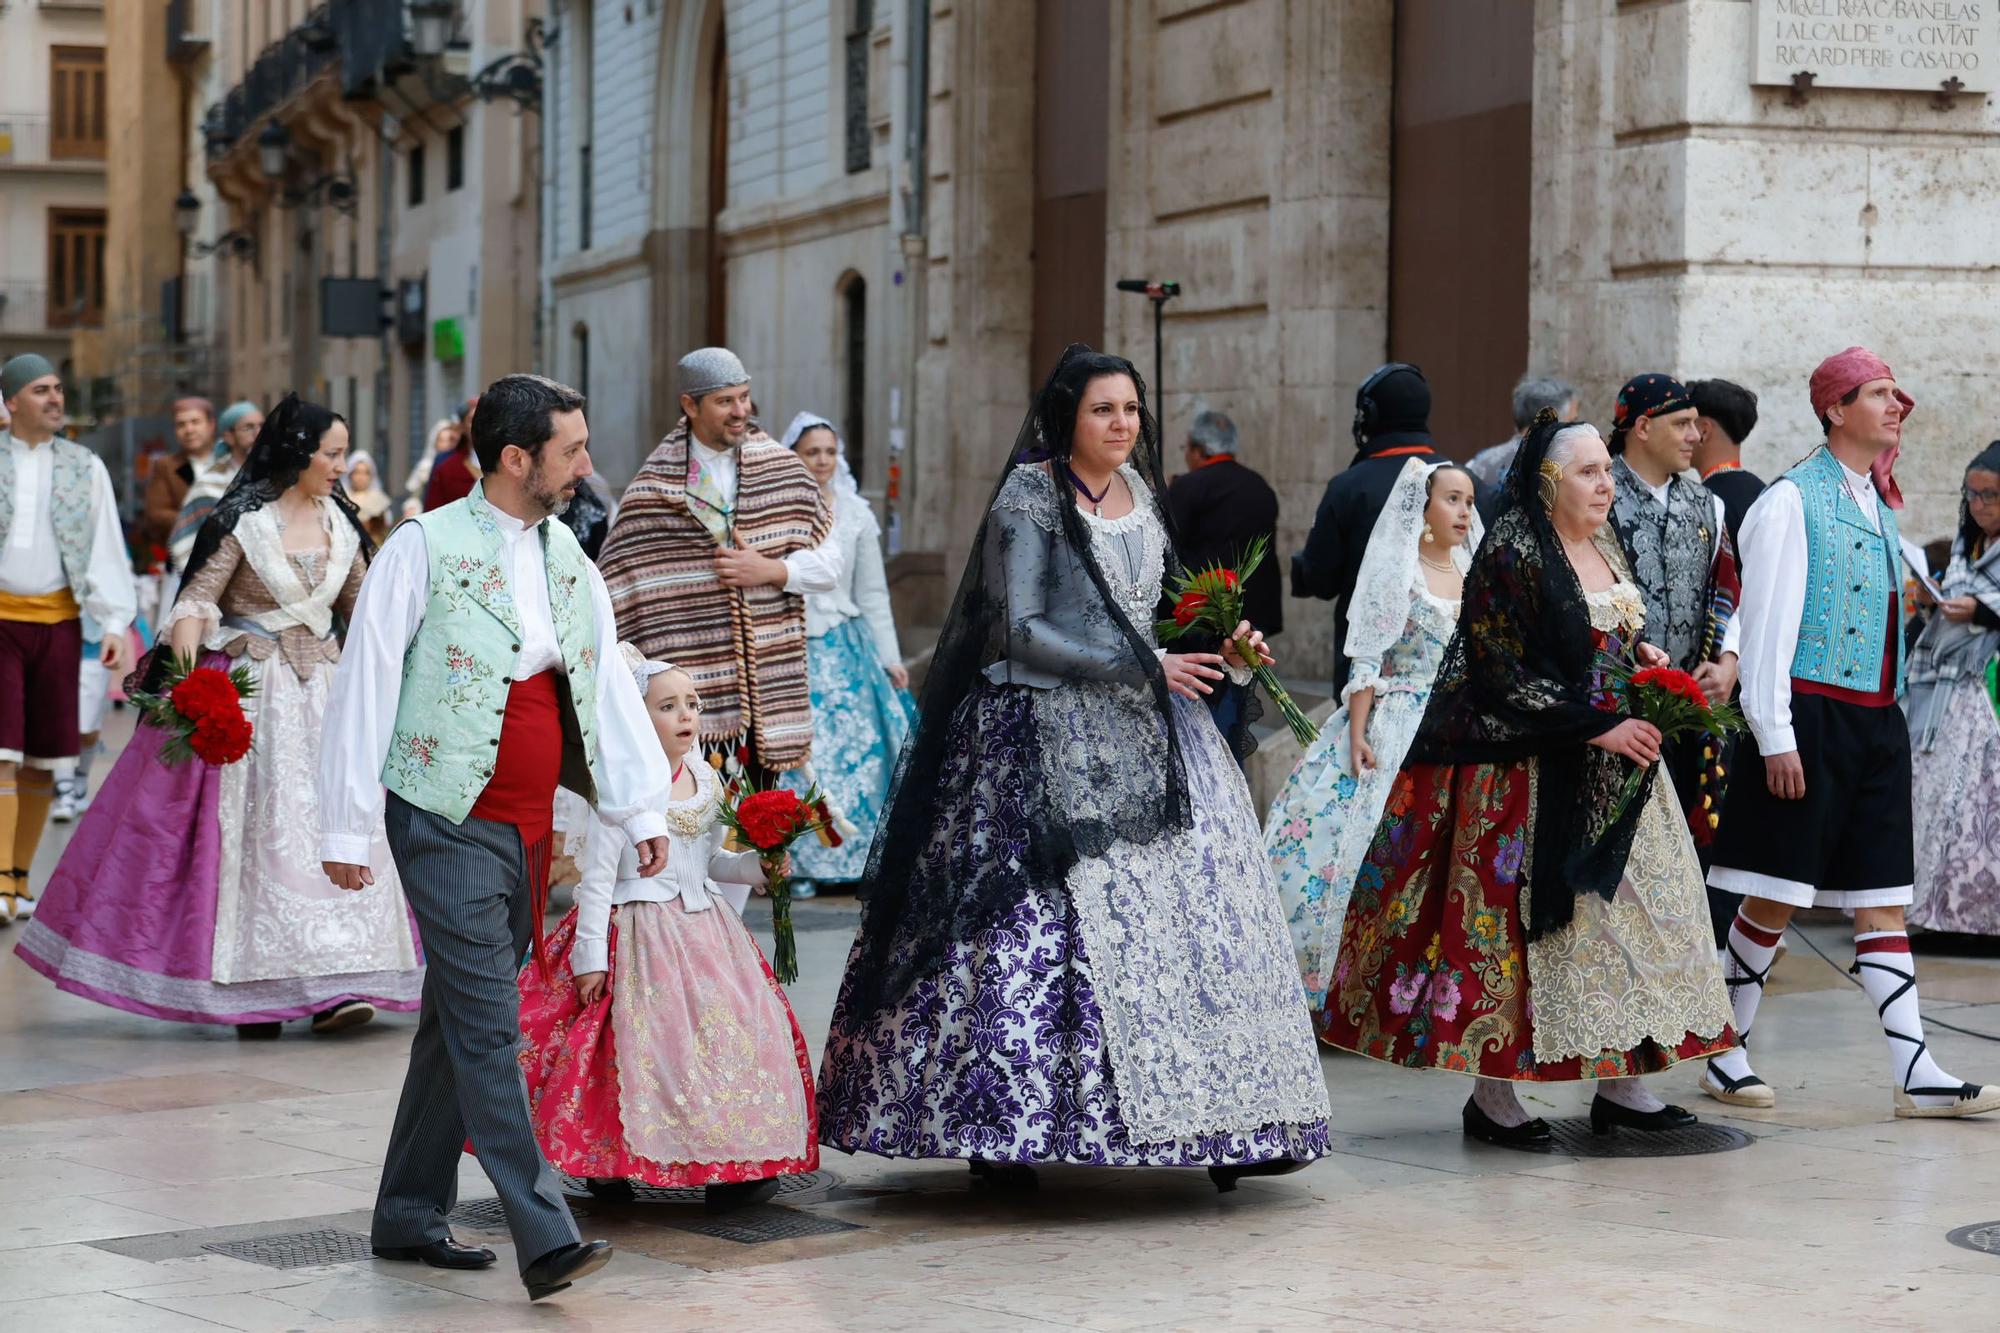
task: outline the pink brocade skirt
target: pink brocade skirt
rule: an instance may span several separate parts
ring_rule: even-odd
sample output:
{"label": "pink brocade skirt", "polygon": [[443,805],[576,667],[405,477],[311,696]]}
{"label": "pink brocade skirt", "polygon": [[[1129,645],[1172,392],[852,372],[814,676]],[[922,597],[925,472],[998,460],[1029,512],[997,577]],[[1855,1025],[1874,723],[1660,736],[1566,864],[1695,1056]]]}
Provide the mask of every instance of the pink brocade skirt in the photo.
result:
{"label": "pink brocade skirt", "polygon": [[572,909],[548,940],[546,976],[532,961],[520,974],[522,1044],[520,1054],[539,1142],[551,1162],[572,1176],[626,1178],[666,1188],[750,1181],[817,1169],[818,1146],[812,1070],[806,1043],[786,998],[741,920],[724,904],[690,914],[677,902],[623,904],[612,913],[607,989],[590,1007],[578,1006],[570,970],[577,914]]}

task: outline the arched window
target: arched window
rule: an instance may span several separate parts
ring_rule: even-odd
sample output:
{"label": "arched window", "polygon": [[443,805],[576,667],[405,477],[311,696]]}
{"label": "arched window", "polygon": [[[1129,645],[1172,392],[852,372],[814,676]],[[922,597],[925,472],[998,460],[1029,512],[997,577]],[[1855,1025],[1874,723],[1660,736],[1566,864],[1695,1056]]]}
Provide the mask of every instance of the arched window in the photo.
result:
{"label": "arched window", "polygon": [[865,415],[867,372],[867,305],[866,282],[859,274],[850,272],[843,279],[838,289],[843,313],[843,382],[841,402],[841,429],[848,461],[858,480],[862,477],[865,452]]}

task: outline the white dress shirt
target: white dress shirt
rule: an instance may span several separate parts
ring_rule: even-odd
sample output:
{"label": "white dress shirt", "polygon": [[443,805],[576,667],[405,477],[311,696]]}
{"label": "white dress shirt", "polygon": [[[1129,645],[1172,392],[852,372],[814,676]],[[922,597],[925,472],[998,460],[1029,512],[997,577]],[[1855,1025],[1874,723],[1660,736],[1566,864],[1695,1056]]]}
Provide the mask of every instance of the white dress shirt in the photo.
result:
{"label": "white dress shirt", "polygon": [[[1795,483],[1782,476],[1764,491],[1747,512],[1740,533],[1746,574],[1738,618],[1741,623],[1741,704],[1760,751],[1766,757],[1797,750],[1792,720],[1792,670],[1806,598],[1809,543],[1801,493]],[[1871,478],[1841,466],[1849,494],[1869,526],[1879,532],[1877,497]]]}
{"label": "white dress shirt", "polygon": [[[827,542],[818,547],[802,549],[782,558],[789,572],[782,590],[788,593],[805,595],[830,591],[837,585],[840,571],[838,557],[825,549]],[[727,504],[734,508],[738,486],[737,451],[732,448],[716,450],[704,444],[689,431],[689,443],[703,471],[713,477]]]}
{"label": "white dress shirt", "polygon": [[[577,921],[570,963],[573,976],[607,969],[609,920],[614,906],[635,902],[679,902],[682,911],[695,913],[711,910],[718,897],[740,915],[752,885],[762,884],[764,877],[757,853],[722,851],[728,830],[719,820],[698,837],[670,834],[667,866],[658,876],[641,877],[633,840],[622,831],[599,818],[590,828],[576,897]],[[690,808],[715,799],[720,781],[696,753],[688,766],[698,785],[692,797],[672,801],[670,808]]]}
{"label": "white dress shirt", "polygon": [[[1739,610],[1733,614],[1725,627],[1723,637],[1717,652],[1718,659],[1724,654],[1741,652],[1741,598],[1739,598]],[[1714,526],[1709,558],[1712,567],[1727,531],[1725,507],[1720,497],[1711,496],[1714,512]],[[1634,470],[1633,475],[1654,497],[1664,508],[1667,504],[1675,476],[1671,475],[1663,482],[1655,486]]]}
{"label": "white dress shirt", "polygon": [[[7,464],[14,469],[14,509],[4,549],[0,554],[0,591],[20,596],[45,596],[69,585],[62,565],[53,519],[53,441],[32,447],[1,430]],[[137,615],[137,593],[119,521],[116,497],[102,460],[90,460],[92,541],[88,564],[89,594],[78,599],[82,610],[93,619],[107,638],[122,635]]]}
{"label": "white dress shirt", "polygon": [[[408,521],[395,529],[373,561],[360,591],[326,709],[320,770],[321,860],[366,865],[372,837],[382,815],[384,792],[380,776],[389,751],[401,693],[404,656],[421,624],[429,593],[429,556],[422,524]],[[597,627],[598,811],[621,826],[634,843],[666,834],[663,810],[671,777],[639,692],[618,651],[615,619],[606,587],[594,566],[586,565]],[[521,681],[548,669],[564,670],[547,595],[546,560],[540,533],[494,506],[522,635],[512,678]]]}

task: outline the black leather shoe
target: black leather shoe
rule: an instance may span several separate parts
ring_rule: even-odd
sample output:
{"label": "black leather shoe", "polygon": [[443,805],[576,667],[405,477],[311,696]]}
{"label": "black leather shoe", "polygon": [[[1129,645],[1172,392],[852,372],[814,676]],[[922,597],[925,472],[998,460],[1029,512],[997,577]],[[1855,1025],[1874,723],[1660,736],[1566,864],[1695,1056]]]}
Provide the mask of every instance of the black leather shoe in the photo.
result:
{"label": "black leather shoe", "polygon": [[1540,1148],[1549,1146],[1553,1141],[1552,1131],[1544,1119],[1537,1117],[1517,1126],[1504,1126],[1493,1120],[1472,1100],[1468,1099],[1462,1110],[1463,1131],[1468,1137],[1499,1146],[1523,1148]]}
{"label": "black leather shoe", "polygon": [[604,1178],[593,1177],[586,1179],[586,1188],[593,1198],[610,1203],[632,1203],[636,1198],[636,1190],[629,1179],[614,1177]]}
{"label": "black leather shoe", "polygon": [[1688,1127],[1698,1123],[1698,1117],[1678,1105],[1667,1105],[1656,1111],[1640,1112],[1600,1096],[1594,1097],[1590,1110],[1592,1133],[1603,1135],[1618,1127],[1647,1132],[1660,1132]]}
{"label": "black leather shoe", "polygon": [[712,1214],[726,1212],[763,1202],[778,1193],[780,1181],[776,1178],[742,1182],[711,1184],[705,1187],[704,1196],[705,1211]]}
{"label": "black leather shoe", "polygon": [[522,1279],[531,1301],[537,1301],[566,1289],[577,1279],[596,1271],[608,1263],[614,1251],[611,1242],[602,1239],[569,1244],[542,1255],[524,1270]]}
{"label": "black leather shoe", "polygon": [[420,1261],[434,1268],[469,1270],[489,1267],[496,1262],[496,1253],[489,1249],[464,1245],[448,1237],[416,1246],[373,1246],[374,1257],[397,1261]]}
{"label": "black leather shoe", "polygon": [[1310,1163],[1288,1158],[1279,1158],[1256,1163],[1215,1165],[1208,1168],[1207,1172],[1219,1193],[1234,1192],[1241,1178],[1290,1174],[1304,1169]]}
{"label": "black leather shoe", "polygon": [[974,1181],[996,1188],[1030,1190],[1038,1188],[1038,1176],[1034,1167],[1027,1164],[989,1161],[973,1158],[968,1164],[971,1176]]}
{"label": "black leather shoe", "polygon": [[281,1037],[283,1029],[282,1022],[264,1022],[260,1023],[236,1024],[236,1031],[240,1040],[274,1040]]}

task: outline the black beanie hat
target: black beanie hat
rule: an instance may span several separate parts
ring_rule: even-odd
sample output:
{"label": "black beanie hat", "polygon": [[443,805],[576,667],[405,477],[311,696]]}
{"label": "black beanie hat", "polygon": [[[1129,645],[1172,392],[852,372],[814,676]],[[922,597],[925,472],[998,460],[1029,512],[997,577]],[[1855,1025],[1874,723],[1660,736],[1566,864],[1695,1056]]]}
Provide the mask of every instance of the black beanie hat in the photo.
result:
{"label": "black beanie hat", "polygon": [[[1433,442],[1428,423],[1433,396],[1421,372],[1412,366],[1394,370],[1382,377],[1367,394],[1374,404],[1373,418],[1359,429],[1359,442],[1387,446]],[[1365,402],[1357,401],[1357,409],[1366,410]]]}

